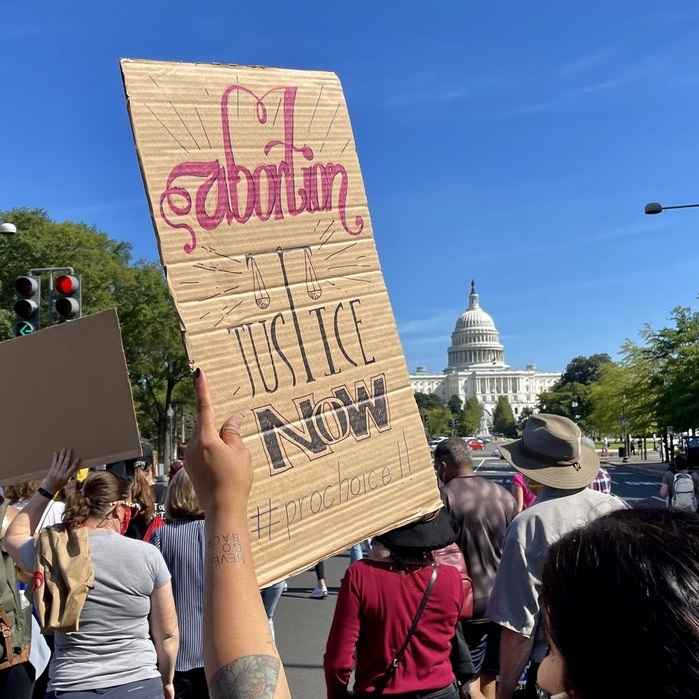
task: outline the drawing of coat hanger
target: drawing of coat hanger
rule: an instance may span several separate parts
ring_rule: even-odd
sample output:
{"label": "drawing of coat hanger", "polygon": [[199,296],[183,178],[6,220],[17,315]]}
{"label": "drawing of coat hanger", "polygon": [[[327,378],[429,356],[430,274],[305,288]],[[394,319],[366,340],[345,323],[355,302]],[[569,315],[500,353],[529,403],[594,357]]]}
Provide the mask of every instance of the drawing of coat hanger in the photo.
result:
{"label": "drawing of coat hanger", "polygon": [[322,294],[322,290],[318,280],[316,272],[311,260],[311,249],[308,245],[304,247],[305,269],[305,282],[307,295],[314,300],[318,300]]}
{"label": "drawing of coat hanger", "polygon": [[260,309],[266,309],[270,304],[270,296],[267,290],[265,283],[255,259],[254,255],[250,254],[246,254],[246,268],[252,272],[253,287],[255,302]]}

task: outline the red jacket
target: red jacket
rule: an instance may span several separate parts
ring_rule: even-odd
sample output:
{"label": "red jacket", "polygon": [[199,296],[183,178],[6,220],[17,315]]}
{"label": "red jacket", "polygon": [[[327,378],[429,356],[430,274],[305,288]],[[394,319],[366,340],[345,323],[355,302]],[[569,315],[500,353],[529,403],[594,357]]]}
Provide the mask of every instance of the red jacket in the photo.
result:
{"label": "red jacket", "polygon": [[[351,565],[343,579],[328,640],[324,662],[328,699],[344,697],[352,669],[355,669],[355,691],[370,694],[405,639],[431,575],[431,566],[409,571],[392,569],[390,564],[364,560]],[[459,572],[451,566],[439,566],[438,577],[415,633],[397,670],[384,690],[384,696],[421,691],[437,690],[455,681],[450,662],[451,642],[463,603],[463,586]]]}

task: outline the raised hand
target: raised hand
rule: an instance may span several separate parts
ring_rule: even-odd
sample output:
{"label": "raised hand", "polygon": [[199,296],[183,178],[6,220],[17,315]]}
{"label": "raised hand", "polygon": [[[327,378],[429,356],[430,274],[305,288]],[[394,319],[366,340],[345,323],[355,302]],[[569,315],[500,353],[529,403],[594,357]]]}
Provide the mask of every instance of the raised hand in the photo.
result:
{"label": "raised hand", "polygon": [[62,449],[59,453],[53,452],[51,465],[48,472],[44,478],[41,485],[47,491],[53,495],[63,488],[74,475],[81,466],[80,458],[75,454],[72,449]]}
{"label": "raised hand", "polygon": [[201,505],[205,512],[211,507],[212,502],[216,502],[245,516],[253,475],[249,453],[240,436],[240,416],[234,416],[227,419],[219,430],[215,427],[213,410],[207,379],[203,372],[198,369],[194,377],[198,414],[196,427],[185,454],[185,467],[191,478]]}

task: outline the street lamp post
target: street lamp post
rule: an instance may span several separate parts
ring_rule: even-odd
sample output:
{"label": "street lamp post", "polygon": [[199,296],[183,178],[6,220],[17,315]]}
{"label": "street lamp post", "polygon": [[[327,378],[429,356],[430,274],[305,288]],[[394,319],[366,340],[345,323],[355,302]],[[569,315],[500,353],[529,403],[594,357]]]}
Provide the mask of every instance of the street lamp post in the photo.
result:
{"label": "street lamp post", "polygon": [[164,469],[168,469],[173,460],[172,455],[172,449],[174,426],[174,418],[175,412],[172,404],[169,404],[166,413],[167,418],[165,448]]}
{"label": "street lamp post", "polygon": [[15,224],[7,222],[0,221],[0,237],[4,236],[8,236],[8,245],[9,243],[9,236],[13,235],[17,233],[17,229]]}
{"label": "street lamp post", "polygon": [[644,210],[645,215],[654,215],[662,213],[665,210],[673,209],[694,208],[699,208],[699,203],[692,204],[678,205],[666,206],[661,204],[657,202],[650,202],[645,205]]}

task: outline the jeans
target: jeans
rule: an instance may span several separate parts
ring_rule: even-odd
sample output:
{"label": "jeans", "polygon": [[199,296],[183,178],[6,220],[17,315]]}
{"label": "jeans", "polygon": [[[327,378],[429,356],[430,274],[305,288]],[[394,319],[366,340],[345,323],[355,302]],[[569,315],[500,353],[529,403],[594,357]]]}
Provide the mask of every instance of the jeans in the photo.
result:
{"label": "jeans", "polygon": [[275,635],[273,619],[278,604],[283,593],[284,581],[281,582],[261,590],[262,601],[264,605],[273,639],[274,639]]}
{"label": "jeans", "polygon": [[111,687],[91,690],[60,691],[50,692],[47,699],[96,699],[100,697],[105,697],[108,699],[163,699],[163,688],[161,678],[154,678]]}
{"label": "jeans", "polygon": [[283,592],[284,581],[283,581],[261,590],[261,594],[263,603],[268,619],[273,619],[277,607]]}

